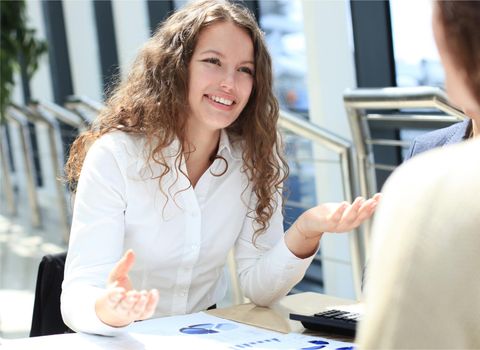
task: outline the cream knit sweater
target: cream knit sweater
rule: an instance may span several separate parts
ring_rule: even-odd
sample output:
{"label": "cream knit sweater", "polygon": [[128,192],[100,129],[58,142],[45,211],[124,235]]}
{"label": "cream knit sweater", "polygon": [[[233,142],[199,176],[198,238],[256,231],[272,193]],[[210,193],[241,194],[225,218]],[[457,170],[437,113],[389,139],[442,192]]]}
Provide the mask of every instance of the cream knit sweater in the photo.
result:
{"label": "cream knit sweater", "polygon": [[469,348],[480,349],[480,139],[428,152],[405,163],[391,176],[384,189],[384,196],[376,214],[373,230],[374,241],[367,279],[366,296],[366,315],[360,325],[357,339],[360,349],[436,349]]}

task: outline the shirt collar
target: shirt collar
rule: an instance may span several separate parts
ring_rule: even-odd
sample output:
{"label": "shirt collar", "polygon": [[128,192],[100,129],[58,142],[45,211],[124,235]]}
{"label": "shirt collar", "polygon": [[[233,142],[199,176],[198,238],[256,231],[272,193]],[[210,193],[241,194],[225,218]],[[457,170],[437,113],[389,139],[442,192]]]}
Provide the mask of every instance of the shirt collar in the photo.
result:
{"label": "shirt collar", "polygon": [[[237,145],[242,143],[231,142],[231,138],[228,134],[226,130],[222,129],[220,135],[219,145],[218,148],[217,155],[222,155],[224,156],[228,154],[229,157],[234,160],[242,160],[242,153],[241,148]],[[175,138],[170,145],[163,150],[163,155],[170,161],[178,156],[180,144],[179,140]],[[144,147],[143,151],[144,159],[140,160],[140,158],[137,163],[137,170],[139,171],[146,166],[145,159],[147,159],[149,150],[147,150],[144,143],[143,147]]]}
{"label": "shirt collar", "polygon": [[232,159],[236,160],[240,160],[242,159],[241,152],[238,151],[236,147],[232,144],[229,136],[226,130],[222,129],[220,135],[218,150],[217,154],[221,156],[223,152],[228,152],[228,153]]}

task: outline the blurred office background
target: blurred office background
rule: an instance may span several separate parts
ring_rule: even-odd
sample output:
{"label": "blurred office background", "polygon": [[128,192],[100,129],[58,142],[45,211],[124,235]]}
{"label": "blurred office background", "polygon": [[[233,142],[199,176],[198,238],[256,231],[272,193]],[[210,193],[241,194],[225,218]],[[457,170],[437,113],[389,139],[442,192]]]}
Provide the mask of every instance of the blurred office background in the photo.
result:
{"label": "blurred office background", "polygon": [[[273,58],[276,92],[282,109],[348,140],[352,138],[342,98],[345,88],[431,85],[443,86],[443,74],[433,40],[430,23],[431,11],[430,0],[351,1],[347,0],[259,0],[244,2],[255,14],[264,32]],[[56,0],[44,1],[28,0],[26,4],[28,25],[36,30],[36,35],[48,43],[48,53],[41,58],[38,71],[29,82],[18,73],[12,101],[22,107],[35,100],[43,116],[61,120],[55,126],[64,147],[56,150],[58,155],[66,157],[68,145],[78,132],[78,128],[67,125],[68,109],[55,112],[55,106],[62,106],[74,96],[84,97],[88,104],[102,103],[107,88],[114,84],[116,75],[123,76],[141,46],[165,17],[175,9],[184,5],[186,1],[117,0]],[[20,337],[28,335],[30,325],[38,263],[43,255],[66,250],[68,217],[70,208],[69,195],[65,193],[66,213],[59,209],[56,183],[59,172],[55,175],[48,128],[45,123],[28,123],[28,146],[33,151],[25,162],[21,124],[10,122],[2,126],[1,145],[6,161],[1,167],[8,172],[13,190],[15,208],[10,208],[7,200],[8,190],[3,180],[0,193],[0,337]],[[287,133],[285,137],[291,172],[287,185],[289,197],[286,207],[285,229],[304,210],[320,202],[344,200],[338,156],[333,152],[314,145],[307,139]],[[348,235],[326,235],[322,240],[321,249],[305,278],[292,292],[315,291],[346,298],[358,297],[353,277],[351,247]],[[372,130],[378,136],[410,140],[416,133],[408,130]],[[377,148],[375,156],[397,166],[402,160],[402,153]],[[27,174],[30,165],[33,173],[38,217],[33,217]],[[378,183],[379,188],[387,176],[380,175]],[[83,113],[95,117],[91,109]]]}

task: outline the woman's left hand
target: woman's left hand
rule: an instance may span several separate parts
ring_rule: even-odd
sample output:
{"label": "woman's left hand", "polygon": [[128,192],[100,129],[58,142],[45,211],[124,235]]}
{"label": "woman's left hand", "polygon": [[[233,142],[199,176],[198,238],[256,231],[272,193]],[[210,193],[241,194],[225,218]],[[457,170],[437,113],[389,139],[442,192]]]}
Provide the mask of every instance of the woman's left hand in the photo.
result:
{"label": "woman's left hand", "polygon": [[351,205],[347,202],[337,203],[324,203],[308,210],[301,215],[294,224],[299,233],[306,239],[319,237],[325,232],[347,232],[357,227],[363,222],[371,217],[381,197],[379,192],[370,199],[366,200],[362,197],[358,197]]}

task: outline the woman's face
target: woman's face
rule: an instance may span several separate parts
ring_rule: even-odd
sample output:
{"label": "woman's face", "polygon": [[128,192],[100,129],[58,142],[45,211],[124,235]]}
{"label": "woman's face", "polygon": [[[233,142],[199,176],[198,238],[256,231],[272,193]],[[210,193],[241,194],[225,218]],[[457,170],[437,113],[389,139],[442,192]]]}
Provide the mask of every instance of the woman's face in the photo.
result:
{"label": "woman's face", "polygon": [[459,67],[457,62],[454,59],[456,53],[449,48],[445,30],[442,23],[438,7],[434,5],[433,19],[432,23],[435,40],[442,63],[445,73],[445,85],[450,101],[464,111],[465,114],[471,117],[480,116],[480,107],[477,103],[466,82],[468,78],[465,71]]}
{"label": "woman's face", "polygon": [[238,118],[248,101],[253,87],[254,75],[254,52],[252,40],[246,31],[230,22],[218,22],[202,30],[189,65],[189,83],[188,100],[190,113],[188,120],[189,129],[196,131],[216,131],[228,127]]}

